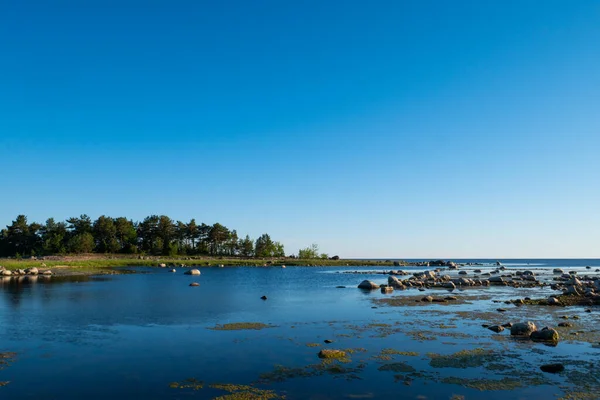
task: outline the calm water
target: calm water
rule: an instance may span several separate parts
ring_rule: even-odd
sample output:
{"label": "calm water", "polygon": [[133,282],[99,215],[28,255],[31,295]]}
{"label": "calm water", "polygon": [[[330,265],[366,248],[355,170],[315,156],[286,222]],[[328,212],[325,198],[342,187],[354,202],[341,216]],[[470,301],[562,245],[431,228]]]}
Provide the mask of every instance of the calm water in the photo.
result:
{"label": "calm water", "polygon": [[[544,383],[507,392],[503,390],[487,392],[441,381],[447,377],[489,378],[494,370],[481,365],[470,368],[433,368],[426,354],[432,352],[446,354],[477,347],[507,351],[520,368],[530,368],[537,373],[538,363],[571,357],[576,367],[585,370],[587,362],[598,365],[600,350],[589,343],[565,341],[553,348],[537,344],[510,341],[509,335],[493,335],[481,326],[481,320],[467,318],[463,321],[445,312],[449,309],[435,304],[418,307],[390,307],[372,302],[386,296],[377,291],[367,293],[355,288],[362,279],[371,279],[378,283],[387,282],[387,276],[346,274],[341,272],[361,270],[372,271],[372,267],[348,267],[340,268],[203,268],[201,276],[186,276],[180,268],[175,274],[159,268],[137,268],[135,274],[63,279],[58,277],[30,283],[13,279],[0,283],[0,352],[17,352],[12,364],[0,370],[0,381],[11,382],[0,389],[0,398],[89,399],[121,399],[138,398],[157,399],[212,398],[227,393],[206,387],[200,390],[170,388],[168,384],[193,378],[210,383],[251,384],[278,365],[300,368],[317,363],[319,347],[309,347],[309,343],[323,344],[324,339],[334,340],[332,348],[364,348],[353,355],[347,368],[356,368],[355,373],[325,374],[255,384],[261,388],[272,389],[290,399],[399,398],[412,398],[447,399],[458,393],[468,399],[535,398],[563,393],[559,387],[572,384],[565,376],[552,376]],[[509,268],[548,270],[558,266],[586,273],[585,266],[600,268],[600,260],[503,260]],[[221,331],[208,329],[216,325],[236,322],[261,322],[274,327],[261,330]],[[492,311],[499,306],[488,298],[452,307],[463,312]],[[500,300],[519,297],[509,288],[469,289],[469,295],[484,294]],[[392,361],[373,358],[384,348],[419,352],[417,357],[395,357]],[[421,374],[406,380],[411,371],[380,370],[387,363],[402,361]],[[570,313],[577,313],[598,326],[598,312],[586,313],[575,307]],[[523,289],[518,295],[542,296],[550,293],[549,289]],[[537,315],[539,322],[554,323],[556,315]],[[391,296],[421,296],[427,293],[411,290]],[[444,324],[453,325],[451,329],[434,329]],[[459,260],[463,262],[492,262],[488,260]],[[200,282],[200,287],[189,287],[189,282]],[[430,338],[414,337],[420,331]],[[507,321],[517,318],[517,310]]]}

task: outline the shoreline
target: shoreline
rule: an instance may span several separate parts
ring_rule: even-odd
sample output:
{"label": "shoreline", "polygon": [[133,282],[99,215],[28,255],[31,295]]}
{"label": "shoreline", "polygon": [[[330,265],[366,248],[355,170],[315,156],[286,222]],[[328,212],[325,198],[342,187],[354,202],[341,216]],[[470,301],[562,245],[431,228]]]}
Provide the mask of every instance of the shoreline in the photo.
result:
{"label": "shoreline", "polygon": [[365,260],[343,259],[335,260],[323,259],[271,258],[258,259],[254,258],[195,257],[176,257],[142,256],[135,257],[118,255],[87,255],[85,256],[49,256],[32,259],[12,259],[6,258],[0,259],[0,266],[10,271],[35,267],[41,269],[50,269],[63,275],[68,271],[75,273],[105,273],[109,270],[113,271],[118,268],[135,267],[168,267],[172,268],[191,267],[197,268],[206,267],[282,267],[289,266],[318,267],[336,266],[395,267],[404,267],[411,264],[402,261],[380,260]]}

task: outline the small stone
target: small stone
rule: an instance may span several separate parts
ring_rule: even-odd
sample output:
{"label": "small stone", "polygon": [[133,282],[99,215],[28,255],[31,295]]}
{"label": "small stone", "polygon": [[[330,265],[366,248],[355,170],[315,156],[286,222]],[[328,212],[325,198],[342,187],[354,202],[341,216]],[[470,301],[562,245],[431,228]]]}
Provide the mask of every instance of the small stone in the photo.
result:
{"label": "small stone", "polygon": [[262,296],[261,297],[262,300],[267,300],[267,296],[264,295]]}
{"label": "small stone", "polygon": [[497,333],[503,332],[505,328],[499,325],[494,325],[496,326],[492,326],[488,327],[488,329]]}
{"label": "small stone", "polygon": [[325,339],[324,342],[325,343],[329,344],[334,342],[332,341],[334,340]]}
{"label": "small stone", "polygon": [[574,325],[568,322],[562,322],[557,325],[560,327],[571,327]]}
{"label": "small stone", "polygon": [[546,364],[541,366],[540,369],[544,372],[551,373],[555,373],[562,372],[564,369],[564,365],[560,363],[555,363],[553,364]]}
{"label": "small stone", "polygon": [[431,296],[426,296],[422,298],[421,301],[426,302],[433,302],[433,297]]}
{"label": "small stone", "polygon": [[190,286],[194,286],[192,287],[199,286],[200,286],[200,284],[196,282],[193,282],[188,285]]}

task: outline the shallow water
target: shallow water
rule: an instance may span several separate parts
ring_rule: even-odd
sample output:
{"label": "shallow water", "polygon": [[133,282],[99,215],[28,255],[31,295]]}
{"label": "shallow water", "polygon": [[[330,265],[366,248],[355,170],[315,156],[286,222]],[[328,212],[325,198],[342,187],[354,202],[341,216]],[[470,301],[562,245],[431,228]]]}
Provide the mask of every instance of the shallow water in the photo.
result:
{"label": "shallow water", "polygon": [[[0,398],[88,399],[103,398],[214,398],[228,393],[208,386],[215,383],[249,384],[295,399],[406,398],[448,399],[457,394],[467,399],[534,398],[559,396],[576,391],[587,393],[600,388],[600,350],[597,345],[600,309],[587,314],[582,307],[554,308],[535,306],[516,307],[492,302],[523,297],[544,297],[552,292],[549,288],[519,289],[498,287],[453,291],[462,300],[457,304],[418,304],[393,308],[376,300],[397,296],[448,295],[439,289],[420,292],[414,289],[387,295],[355,289],[364,278],[385,284],[387,275],[374,273],[365,275],[342,273],[352,271],[373,271],[373,267],[347,267],[342,268],[292,267],[285,268],[202,268],[202,276],[186,276],[179,267],[175,274],[159,268],[136,268],[136,274],[89,277],[39,279],[34,283],[13,278],[0,282],[0,352],[16,352],[11,364],[0,367],[0,381],[11,382],[0,388]],[[571,330],[561,331],[562,341],[555,347],[511,339],[506,331],[497,335],[480,326],[484,323],[518,322],[530,319],[542,326],[556,326],[562,315],[579,316]],[[592,274],[600,265],[600,260],[512,260],[504,264],[510,269],[531,269],[550,280],[552,267],[578,271],[579,275]],[[439,365],[432,361],[435,353],[444,355],[482,348],[487,356],[469,358],[466,365]],[[343,363],[322,366],[316,353],[323,348],[358,349]],[[238,322],[260,322],[271,326],[261,330],[212,330],[217,325]],[[563,374],[551,375],[540,372],[539,364],[560,360],[567,368]],[[206,383],[202,389],[169,387],[172,382],[182,383],[190,377]],[[497,382],[503,379],[523,383],[517,387],[483,387],[481,380]],[[462,268],[472,273],[472,268],[492,269],[491,260],[483,260],[487,265]],[[419,354],[380,354],[386,348]],[[587,335],[572,335],[576,330],[585,330]],[[190,282],[200,282],[200,287],[189,287]],[[506,314],[495,311],[499,307],[507,308]],[[335,341],[331,344],[322,343],[326,339]],[[419,271],[424,268],[402,268]]]}

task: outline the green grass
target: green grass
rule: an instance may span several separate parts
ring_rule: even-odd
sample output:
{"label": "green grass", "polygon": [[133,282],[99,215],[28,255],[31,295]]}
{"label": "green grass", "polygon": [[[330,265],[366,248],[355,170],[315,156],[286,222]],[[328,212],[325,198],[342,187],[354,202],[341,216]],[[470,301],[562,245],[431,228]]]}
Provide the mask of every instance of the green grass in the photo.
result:
{"label": "green grass", "polygon": [[100,268],[146,266],[157,266],[162,263],[170,267],[184,265],[190,267],[239,266],[250,266],[254,267],[269,266],[369,266],[378,266],[382,267],[393,266],[392,262],[368,260],[326,260],[318,259],[304,260],[287,258],[275,259],[251,259],[207,257],[145,257],[141,259],[132,256],[112,255],[96,255],[89,257],[66,257],[57,259],[53,258],[40,260],[28,259],[0,259],[0,265],[10,270],[23,269],[32,267],[45,268],[65,267],[78,268]]}

